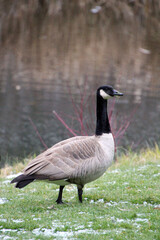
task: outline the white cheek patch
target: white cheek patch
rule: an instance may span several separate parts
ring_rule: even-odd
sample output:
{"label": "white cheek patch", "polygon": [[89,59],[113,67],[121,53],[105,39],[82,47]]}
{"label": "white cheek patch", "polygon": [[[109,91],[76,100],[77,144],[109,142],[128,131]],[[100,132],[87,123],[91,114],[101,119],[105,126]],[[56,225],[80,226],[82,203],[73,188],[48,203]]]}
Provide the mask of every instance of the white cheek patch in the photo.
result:
{"label": "white cheek patch", "polygon": [[112,97],[106,93],[106,92],[101,89],[100,91],[100,95],[105,99],[108,99]]}

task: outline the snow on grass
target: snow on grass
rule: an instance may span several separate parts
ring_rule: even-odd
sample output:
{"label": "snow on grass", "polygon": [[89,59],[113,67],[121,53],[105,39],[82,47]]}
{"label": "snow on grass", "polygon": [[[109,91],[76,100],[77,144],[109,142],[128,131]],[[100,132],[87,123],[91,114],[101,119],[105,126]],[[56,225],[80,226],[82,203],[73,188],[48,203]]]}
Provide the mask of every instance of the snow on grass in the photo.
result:
{"label": "snow on grass", "polygon": [[131,225],[135,225],[135,223],[139,223],[140,226],[140,223],[147,223],[150,221],[146,218],[141,218],[129,219],[125,219],[115,218],[114,216],[110,218],[112,219],[111,220],[115,223],[126,223]]}
{"label": "snow on grass", "polygon": [[121,172],[121,170],[117,168],[117,169],[112,170],[108,170],[108,173],[113,173],[113,174]]}
{"label": "snow on grass", "polygon": [[113,182],[107,182],[107,184],[112,185],[116,184],[116,181],[111,181]]}
{"label": "snow on grass", "polygon": [[[64,200],[69,201],[74,198],[71,204],[58,205],[54,204],[55,207],[51,210],[47,210],[48,205],[50,205],[56,200],[59,189],[57,186],[42,182],[32,184],[22,190],[16,189],[9,183],[12,178],[20,174],[6,176],[8,177],[1,179],[1,190],[2,194],[0,200],[1,205],[0,226],[0,234],[3,239],[19,239],[20,236],[23,239],[76,239],[104,239],[128,239],[136,233],[137,239],[157,239],[159,232],[159,211],[160,207],[159,196],[159,171],[160,163],[156,162],[152,164],[150,162],[151,157],[146,165],[142,164],[144,161],[134,163],[129,157],[128,162],[117,163],[116,168],[114,166],[108,171],[100,179],[85,186],[83,198],[83,204],[78,203],[76,186],[67,186],[64,191]],[[137,161],[137,155],[134,155]],[[73,191],[73,194],[69,193]]]}
{"label": "snow on grass", "polygon": [[73,236],[73,232],[69,232],[68,230],[68,232],[64,231],[56,231],[55,228],[48,229],[46,228],[37,228],[33,230],[32,233],[39,236],[39,235],[43,235],[49,237],[49,236],[60,237],[67,239],[67,237],[69,237]]}
{"label": "snow on grass", "polygon": [[0,219],[0,222],[7,222],[7,219],[2,219],[4,218]]}
{"label": "snow on grass", "polygon": [[17,239],[17,238],[4,235],[1,235],[1,239],[5,240],[9,240],[14,239],[14,240]]}
{"label": "snow on grass", "polygon": [[94,190],[94,191],[98,189],[100,187],[87,187],[87,186],[86,184],[85,191],[90,191]]}
{"label": "snow on grass", "polygon": [[81,212],[83,211],[79,212],[77,213],[79,214],[85,214],[85,212]]}
{"label": "snow on grass", "polygon": [[104,199],[100,199],[95,203],[104,203]]}
{"label": "snow on grass", "polygon": [[20,223],[24,222],[24,220],[18,219],[12,219],[12,221],[16,223]]}
{"label": "snow on grass", "polygon": [[21,174],[23,173],[21,172],[17,173],[19,174],[11,174],[5,177],[8,179],[11,179],[16,177]]}
{"label": "snow on grass", "polygon": [[111,201],[104,204],[107,206],[113,206],[111,207],[116,206],[119,204],[117,202]]}
{"label": "snow on grass", "polygon": [[43,235],[47,237],[52,237],[50,236],[61,238],[64,240],[66,239],[66,240],[70,237],[76,236],[80,234],[85,234],[100,235],[104,235],[109,234],[114,231],[118,234],[125,230],[124,228],[118,229],[107,230],[103,230],[99,229],[100,230],[88,229],[89,228],[83,229],[79,229],[75,231],[56,231],[56,233],[54,228],[49,229],[43,228],[37,228],[33,230],[32,233],[38,236],[41,235]]}
{"label": "snow on grass", "polygon": [[153,177],[155,177],[160,176],[160,173],[156,173],[158,174],[154,174]]}
{"label": "snow on grass", "polygon": [[9,199],[4,198],[0,198],[0,204],[4,204],[9,201],[7,200]]}
{"label": "snow on grass", "polygon": [[16,229],[8,229],[2,228],[4,229],[0,229],[2,233],[11,232],[18,232],[18,230]]}

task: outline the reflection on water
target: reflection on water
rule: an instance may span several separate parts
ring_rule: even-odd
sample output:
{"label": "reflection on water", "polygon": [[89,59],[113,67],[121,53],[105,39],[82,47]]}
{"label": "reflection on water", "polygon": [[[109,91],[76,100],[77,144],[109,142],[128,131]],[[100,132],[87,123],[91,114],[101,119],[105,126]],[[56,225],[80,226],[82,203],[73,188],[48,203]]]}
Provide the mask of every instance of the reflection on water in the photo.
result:
{"label": "reflection on water", "polygon": [[[159,66],[160,58],[160,32],[156,32],[152,31],[152,25],[145,28],[141,25],[135,24],[130,25],[105,18],[99,19],[99,17],[86,10],[76,15],[66,14],[57,15],[53,17],[48,16],[43,21],[39,18],[32,22],[32,26],[25,24],[25,31],[20,29],[18,33],[14,35],[14,42],[12,38],[1,42],[0,65],[0,149],[1,156],[9,155],[22,156],[31,153],[37,152],[44,150],[29,120],[30,117],[37,127],[46,144],[50,146],[62,139],[68,137],[68,133],[52,114],[53,109],[64,115],[73,112],[73,107],[71,100],[69,90],[73,93],[75,101],[78,102],[80,98],[79,93],[86,81],[87,85],[88,94],[94,91],[100,85],[109,84],[125,93],[124,97],[117,102],[115,108],[119,118],[129,114],[136,108],[133,120],[121,144],[126,146],[134,144],[142,147],[159,140],[160,132],[159,124],[160,104],[160,70]],[[93,100],[90,107],[95,111]]]}

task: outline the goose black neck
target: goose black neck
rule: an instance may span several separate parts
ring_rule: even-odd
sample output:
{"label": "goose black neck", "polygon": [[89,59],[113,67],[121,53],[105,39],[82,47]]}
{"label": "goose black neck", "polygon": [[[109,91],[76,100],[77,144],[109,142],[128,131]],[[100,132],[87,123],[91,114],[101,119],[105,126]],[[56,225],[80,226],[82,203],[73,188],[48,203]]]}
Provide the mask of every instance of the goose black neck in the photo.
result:
{"label": "goose black neck", "polygon": [[110,123],[109,122],[107,110],[107,100],[105,100],[100,96],[97,93],[97,114],[96,131],[95,133],[98,137],[98,135],[102,135],[104,133],[111,133]]}

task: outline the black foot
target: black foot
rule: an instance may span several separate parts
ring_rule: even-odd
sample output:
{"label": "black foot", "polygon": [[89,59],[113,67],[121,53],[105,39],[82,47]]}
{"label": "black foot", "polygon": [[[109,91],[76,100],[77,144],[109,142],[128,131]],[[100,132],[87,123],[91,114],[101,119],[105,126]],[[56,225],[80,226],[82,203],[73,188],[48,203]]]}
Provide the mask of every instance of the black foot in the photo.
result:
{"label": "black foot", "polygon": [[56,200],[57,204],[64,204],[62,200],[57,200],[59,199]]}

